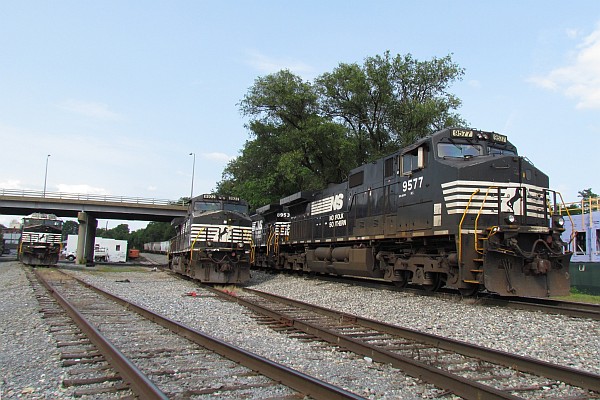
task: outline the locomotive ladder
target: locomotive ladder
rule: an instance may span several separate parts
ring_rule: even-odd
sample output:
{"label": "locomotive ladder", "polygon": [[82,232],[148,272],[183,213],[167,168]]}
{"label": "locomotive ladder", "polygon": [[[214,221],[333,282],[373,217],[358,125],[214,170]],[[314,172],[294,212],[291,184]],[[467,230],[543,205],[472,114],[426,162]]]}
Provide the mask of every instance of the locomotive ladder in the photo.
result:
{"label": "locomotive ladder", "polygon": [[[500,190],[500,186],[489,186],[487,189],[480,207],[477,213],[474,226],[474,245],[476,253],[480,255],[472,260],[474,264],[470,271],[474,278],[475,279],[463,279],[463,283],[467,283],[477,285],[483,284],[483,268],[485,249],[485,242],[498,231],[498,226],[486,227],[487,236],[483,237],[479,235],[478,225],[480,216],[482,215],[483,209],[492,189]],[[462,265],[462,226],[474,197],[482,191],[480,189],[476,189],[471,195],[463,214],[459,226],[459,265]],[[498,193],[499,199],[500,197],[500,193]]]}
{"label": "locomotive ladder", "polygon": [[[465,283],[479,284],[483,284],[482,280],[483,276],[483,267],[486,245],[486,243],[492,235],[498,232],[499,228],[498,226],[486,227],[487,236],[483,237],[478,234],[479,230],[478,229],[479,219],[482,214],[483,209],[486,202],[492,189],[498,190],[498,198],[500,198],[500,189],[497,185],[488,187],[483,200],[476,217],[474,227],[474,244],[476,253],[480,255],[480,257],[474,258],[473,261],[476,267],[470,270],[470,272],[477,277],[477,280],[464,280]],[[500,211],[500,207],[499,205],[498,211]]]}
{"label": "locomotive ladder", "polygon": [[[461,218],[458,229],[458,263],[461,267],[463,258],[462,249],[462,229],[464,221],[474,197],[482,190],[476,189],[471,195]],[[476,267],[470,270],[470,271],[476,279],[462,279],[463,283],[477,285],[484,284],[481,280],[483,272],[483,269],[482,269],[484,258],[477,258],[473,259]],[[475,249],[479,254],[478,247],[477,222],[485,201],[485,199],[481,206],[476,219],[474,235],[475,235]],[[486,193],[486,197],[490,189],[489,187]]]}

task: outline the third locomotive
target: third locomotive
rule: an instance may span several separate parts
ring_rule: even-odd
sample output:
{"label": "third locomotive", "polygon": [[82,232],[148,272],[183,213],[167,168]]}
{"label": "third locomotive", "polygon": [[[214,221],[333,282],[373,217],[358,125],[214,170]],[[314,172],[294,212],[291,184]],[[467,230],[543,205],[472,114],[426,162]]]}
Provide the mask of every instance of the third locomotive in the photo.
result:
{"label": "third locomotive", "polygon": [[565,244],[560,237],[563,227],[562,217],[553,213],[557,200],[557,193],[549,189],[549,178],[526,158],[518,155],[516,147],[503,135],[475,130],[450,128],[442,130],[375,162],[353,169],[346,181],[315,192],[299,192],[258,209],[254,219],[254,264],[259,267],[378,278],[393,282],[401,286],[411,283],[432,291],[444,286],[469,294],[483,290],[507,296],[529,296],[542,297],[568,294],[570,286],[568,271],[571,254],[565,251]]}

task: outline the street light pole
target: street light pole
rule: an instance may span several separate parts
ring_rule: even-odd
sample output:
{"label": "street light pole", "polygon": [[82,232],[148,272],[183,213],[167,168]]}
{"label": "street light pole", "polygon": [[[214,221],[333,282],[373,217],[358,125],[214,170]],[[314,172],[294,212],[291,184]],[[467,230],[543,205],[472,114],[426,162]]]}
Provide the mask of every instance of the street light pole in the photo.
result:
{"label": "street light pole", "polygon": [[194,182],[195,164],[195,153],[190,153],[188,154],[193,156],[193,164],[192,175],[191,184],[190,201],[193,197],[193,190]]}
{"label": "street light pole", "polygon": [[45,175],[44,182],[43,197],[45,197],[46,193],[47,174],[48,170],[48,163],[49,157],[52,155],[48,154],[46,160]]}

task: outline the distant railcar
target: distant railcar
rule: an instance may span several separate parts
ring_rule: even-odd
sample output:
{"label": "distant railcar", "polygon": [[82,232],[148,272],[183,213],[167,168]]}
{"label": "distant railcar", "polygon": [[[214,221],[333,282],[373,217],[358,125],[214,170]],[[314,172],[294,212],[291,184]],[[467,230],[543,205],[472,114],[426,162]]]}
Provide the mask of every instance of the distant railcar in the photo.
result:
{"label": "distant railcar", "polygon": [[[432,291],[444,286],[469,294],[484,290],[507,296],[556,296],[570,293],[569,262],[571,255],[561,238],[564,221],[556,212],[557,193],[549,189],[549,178],[526,158],[518,155],[517,150],[504,135],[470,129],[449,128],[428,136],[386,157],[352,170],[347,181],[332,185],[320,191],[302,191],[281,199],[279,204],[259,208],[254,218],[255,266],[262,267],[384,279],[401,286],[411,283]],[[288,227],[283,227],[288,217]]]}
{"label": "distant railcar", "polygon": [[205,194],[191,199],[186,218],[177,219],[172,223],[176,226],[177,236],[171,240],[168,256],[170,269],[179,273],[207,283],[242,284],[249,280],[252,223],[248,213],[248,206],[246,202],[235,197],[228,197],[209,194]]}
{"label": "distant railcar", "polygon": [[23,218],[21,236],[18,251],[19,260],[25,264],[33,266],[51,266],[57,264],[61,248],[61,239],[63,222],[54,215],[50,214],[35,213]]}
{"label": "distant railcar", "polygon": [[168,253],[170,244],[170,241],[164,241],[160,242],[152,242],[144,243],[143,247],[145,252],[153,253],[166,254]]}

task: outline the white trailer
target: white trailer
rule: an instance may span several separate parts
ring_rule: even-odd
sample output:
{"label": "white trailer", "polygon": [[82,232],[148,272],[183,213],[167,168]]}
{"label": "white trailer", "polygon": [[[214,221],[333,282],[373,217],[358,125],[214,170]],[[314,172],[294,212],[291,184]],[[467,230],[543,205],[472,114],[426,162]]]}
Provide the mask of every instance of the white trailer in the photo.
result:
{"label": "white trailer", "polygon": [[[126,262],[127,258],[127,241],[107,238],[95,237],[94,254],[94,261],[120,262]],[[77,250],[78,240],[78,235],[68,235],[67,242],[64,253],[67,259],[74,259]]]}

